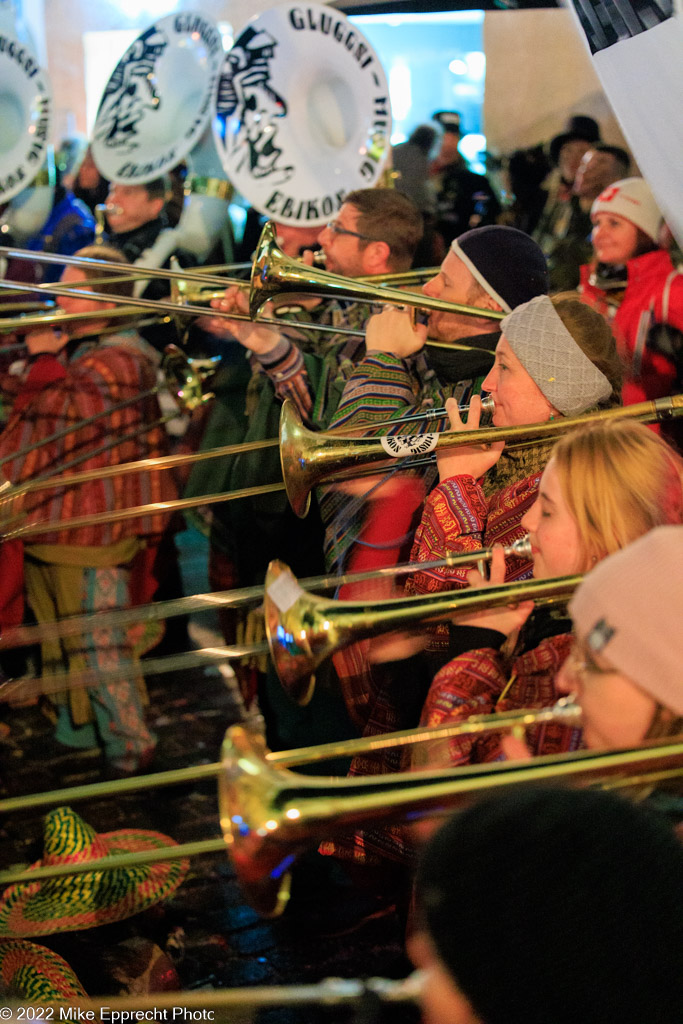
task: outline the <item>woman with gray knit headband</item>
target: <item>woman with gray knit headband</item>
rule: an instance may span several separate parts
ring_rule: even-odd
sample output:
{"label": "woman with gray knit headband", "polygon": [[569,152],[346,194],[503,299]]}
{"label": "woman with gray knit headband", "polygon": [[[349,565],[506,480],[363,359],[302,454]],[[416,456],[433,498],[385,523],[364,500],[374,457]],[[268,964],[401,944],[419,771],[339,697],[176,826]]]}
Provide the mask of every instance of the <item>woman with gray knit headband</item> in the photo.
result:
{"label": "woman with gray knit headband", "polygon": [[[603,318],[573,296],[550,299],[543,295],[518,307],[502,321],[503,334],[497,345],[495,364],[482,385],[495,400],[494,425],[501,426],[538,422],[619,402],[620,368],[613,337]],[[496,543],[506,547],[527,533],[521,521],[535,501],[541,476],[552,449],[552,441],[507,453],[502,444],[451,449],[437,456],[440,482],[427,498],[410,561],[432,561],[454,551],[473,551]],[[417,724],[417,710],[424,702],[424,690],[416,694],[412,678],[398,668],[392,679],[373,700],[368,730],[377,733]],[[432,677],[461,651],[479,645],[466,635],[463,648],[459,627],[430,627],[419,639],[425,642]],[[421,570],[406,581],[408,593],[429,593],[468,586],[467,566]],[[357,833],[351,840],[336,840],[334,850],[339,856],[349,856],[348,845],[353,844],[353,860],[367,862],[388,852],[385,829],[375,844],[372,832]],[[357,758],[352,765],[353,775],[401,770],[400,752],[388,751],[378,756]],[[531,559],[509,559],[504,565],[501,552],[494,563],[492,579],[496,582],[530,577],[533,567]],[[564,729],[558,749],[572,749],[579,741],[575,730]],[[480,404],[477,398],[471,403],[467,429],[479,426]],[[455,401],[447,404],[454,429],[462,428]],[[568,625],[550,622],[544,628],[567,635]],[[400,835],[398,843],[393,860],[404,860],[404,850]],[[370,658],[378,656],[371,640]]]}
{"label": "woman with gray knit headband", "polygon": [[[481,386],[494,399],[493,425],[499,427],[541,422],[618,404],[621,382],[620,364],[611,332],[602,317],[572,296],[561,295],[551,298],[542,295],[518,307],[501,322],[503,332],[497,346],[494,365]],[[437,455],[440,482],[427,499],[412,551],[412,561],[436,560],[453,551],[474,550],[497,543],[506,547],[526,534],[520,520],[535,500],[541,474],[551,452],[553,441],[507,452],[503,443],[444,450]],[[417,572],[405,582],[407,593],[428,593],[467,586],[467,568],[445,568]],[[480,402],[473,399],[466,424],[461,421],[455,401],[446,403],[453,430],[479,428]],[[505,565],[505,580],[511,581],[531,576],[531,561],[510,558]],[[448,648],[442,627],[431,647],[434,653],[434,672],[447,660]]]}

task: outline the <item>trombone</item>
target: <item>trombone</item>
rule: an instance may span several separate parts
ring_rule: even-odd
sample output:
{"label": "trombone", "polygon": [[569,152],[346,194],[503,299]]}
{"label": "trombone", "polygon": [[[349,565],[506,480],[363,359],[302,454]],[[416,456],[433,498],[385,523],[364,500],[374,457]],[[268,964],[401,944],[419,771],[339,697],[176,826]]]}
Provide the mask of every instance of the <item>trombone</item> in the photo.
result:
{"label": "trombone", "polygon": [[[374,283],[371,279],[350,279],[308,266],[286,255],[279,249],[273,223],[268,221],[263,229],[252,268],[250,288],[250,316],[214,310],[211,315],[232,320],[255,320],[262,305],[285,292],[325,297],[342,297],[382,304],[394,304],[473,316],[489,320],[498,320],[504,318],[504,313],[444,301]],[[0,247],[0,253],[20,259],[40,260],[44,262],[112,270],[119,273],[126,272],[126,266],[84,257],[67,257]],[[232,280],[208,273],[141,268],[139,278],[164,278],[170,281],[187,282],[225,287],[231,284],[245,284],[241,279]],[[185,303],[176,290],[176,301],[134,299],[121,297],[120,301],[141,308],[150,308],[183,315],[205,315],[205,309],[195,303]],[[267,317],[258,320],[265,325],[282,326],[340,334],[358,335],[365,333],[356,329],[327,326]],[[117,301],[111,294],[54,284],[49,291],[57,295],[77,295],[101,301]],[[0,288],[16,290],[15,282],[0,282]],[[43,286],[29,286],[23,291],[43,291]],[[438,347],[444,347],[443,343],[427,342]],[[464,347],[453,344],[446,347],[457,349]],[[192,298],[210,302],[199,295]],[[470,349],[477,346],[463,346]]]}
{"label": "trombone", "polygon": [[[54,622],[10,627],[0,635],[0,651],[70,636],[80,635],[89,630],[124,627],[135,623],[156,621],[220,608],[237,607],[262,603],[265,592],[265,587],[257,585],[166,600],[128,608],[70,616]],[[488,558],[491,549],[480,549],[466,554],[447,554],[444,558],[418,563],[404,563],[350,574],[317,576],[298,580],[300,586],[308,590],[328,590],[355,583],[413,573],[419,570],[428,570],[462,564],[466,557],[469,564],[478,564]],[[519,549],[524,541],[517,541],[511,548]]]}
{"label": "trombone", "polygon": [[[371,601],[330,601],[303,590],[287,566],[279,561],[270,562],[266,576],[264,610],[266,634],[272,661],[283,687],[292,699],[304,707],[310,702],[315,686],[315,669],[335,651],[358,641],[411,625],[443,621],[457,615],[532,599],[539,604],[555,604],[564,602],[582,580],[582,575],[523,580],[480,588],[452,589],[431,594]],[[507,549],[506,553],[528,558],[528,541],[525,537],[515,550]],[[474,554],[463,552],[455,564],[472,564]],[[481,560],[490,559],[492,552],[486,549],[475,554]]]}
{"label": "trombone", "polygon": [[280,451],[283,477],[288,498],[293,511],[303,519],[310,509],[310,491],[321,484],[340,479],[359,469],[367,470],[371,466],[385,467],[394,460],[416,455],[425,456],[442,449],[471,445],[484,445],[502,441],[508,446],[512,442],[532,442],[555,438],[574,428],[604,420],[631,419],[643,422],[663,422],[683,415],[683,394],[627,406],[610,408],[591,413],[533,424],[428,433],[405,437],[401,435],[342,439],[331,432],[314,432],[305,427],[294,403],[287,399],[283,405],[280,422]]}
{"label": "trombone", "polygon": [[[289,894],[289,868],[301,852],[331,834],[367,824],[385,824],[410,814],[411,820],[441,813],[496,788],[550,782],[625,789],[677,778],[683,773],[683,737],[647,742],[643,746],[614,751],[591,751],[545,756],[522,762],[506,762],[361,778],[307,777],[282,766],[294,751],[279,755],[279,764],[270,764],[263,737],[238,724],[227,729],[219,763],[114,782],[101,783],[0,802],[0,809],[5,811],[89,798],[218,776],[221,840],[206,840],[139,853],[111,856],[97,862],[97,871],[227,850],[247,901],[263,916],[275,917],[285,909]],[[444,728],[478,732],[522,727],[552,720],[576,726],[581,710],[569,700],[548,708],[486,716],[445,727],[415,730],[415,742],[432,739]],[[92,861],[74,865],[45,866],[34,870],[1,872],[1,884],[34,883],[45,878],[70,876],[94,870]]]}

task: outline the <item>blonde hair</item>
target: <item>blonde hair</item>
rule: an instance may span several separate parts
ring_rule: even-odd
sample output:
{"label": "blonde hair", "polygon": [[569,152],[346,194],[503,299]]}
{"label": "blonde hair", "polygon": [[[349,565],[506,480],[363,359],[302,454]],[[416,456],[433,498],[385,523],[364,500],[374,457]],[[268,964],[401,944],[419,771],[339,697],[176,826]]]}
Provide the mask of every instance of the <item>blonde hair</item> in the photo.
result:
{"label": "blonde hair", "polygon": [[[74,256],[105,261],[121,265],[121,269],[130,265],[124,254],[113,246],[92,244],[81,249]],[[110,283],[104,281],[98,285],[96,290],[109,294],[129,297],[133,295],[134,281],[126,281],[120,282],[114,277]],[[87,281],[93,279],[102,279],[108,273],[107,269],[80,265],[76,268],[81,271]],[[112,274],[119,275],[120,271],[112,269]]]}
{"label": "blonde hair", "polygon": [[598,423],[573,431],[556,444],[552,456],[563,495],[578,529],[586,567],[624,547],[657,526],[683,524],[683,461],[670,446],[642,423],[623,421]]}

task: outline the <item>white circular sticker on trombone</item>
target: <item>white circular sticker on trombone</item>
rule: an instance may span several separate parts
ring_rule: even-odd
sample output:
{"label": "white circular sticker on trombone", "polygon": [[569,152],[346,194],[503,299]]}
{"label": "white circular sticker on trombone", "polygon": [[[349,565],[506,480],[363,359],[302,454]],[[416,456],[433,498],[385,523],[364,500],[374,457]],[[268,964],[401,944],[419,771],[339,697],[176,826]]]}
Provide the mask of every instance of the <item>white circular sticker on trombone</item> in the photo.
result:
{"label": "white circular sticker on trombone", "polygon": [[227,177],[254,207],[277,222],[295,225],[320,226],[336,215],[347,192],[376,184],[388,154],[391,131],[390,99],[386,78],[376,53],[354,25],[340,12],[319,4],[284,5],[259,14],[249,22],[227,55],[220,79],[213,127],[216,144]]}
{"label": "white circular sticker on trombone", "polygon": [[438,438],[438,432],[418,435],[386,435],[381,437],[382,447],[387,454],[393,457],[399,457],[428,454],[435,450]]}
{"label": "white circular sticker on trombone", "polygon": [[215,24],[200,13],[184,12],[162,18],[139,36],[126,51],[111,76],[100,103],[93,131],[92,155],[99,170],[107,179],[124,184],[144,184],[164,174],[180,162],[199,140],[212,115],[219,73],[224,53],[221,36]]}
{"label": "white circular sticker on trombone", "polygon": [[37,58],[27,46],[12,36],[0,33],[0,166],[0,203],[7,202],[29,185],[43,166],[46,157],[52,116],[52,93],[47,74],[40,66]]}

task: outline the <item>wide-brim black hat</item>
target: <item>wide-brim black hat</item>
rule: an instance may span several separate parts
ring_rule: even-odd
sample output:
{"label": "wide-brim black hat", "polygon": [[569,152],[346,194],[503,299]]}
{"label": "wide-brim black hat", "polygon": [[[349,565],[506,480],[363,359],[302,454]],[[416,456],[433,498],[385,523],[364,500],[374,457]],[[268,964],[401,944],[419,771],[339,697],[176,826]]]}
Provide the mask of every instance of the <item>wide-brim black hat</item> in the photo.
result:
{"label": "wide-brim black hat", "polygon": [[600,141],[600,129],[597,123],[593,118],[583,115],[575,115],[570,118],[564,132],[556,136],[551,140],[549,149],[551,161],[557,166],[561,149],[566,143],[577,140],[593,143]]}

